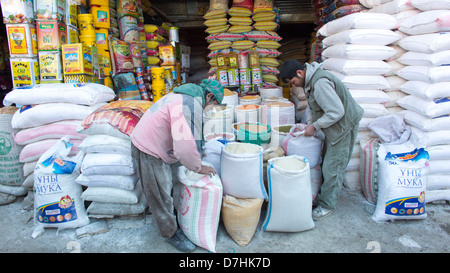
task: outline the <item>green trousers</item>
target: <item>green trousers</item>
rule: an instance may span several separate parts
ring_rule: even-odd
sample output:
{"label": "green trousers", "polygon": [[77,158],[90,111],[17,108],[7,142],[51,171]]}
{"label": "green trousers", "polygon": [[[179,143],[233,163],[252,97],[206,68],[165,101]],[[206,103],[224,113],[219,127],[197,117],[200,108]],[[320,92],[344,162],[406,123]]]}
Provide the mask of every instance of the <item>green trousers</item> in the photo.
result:
{"label": "green trousers", "polygon": [[345,171],[346,169],[352,154],[358,131],[358,126],[351,131],[340,141],[334,145],[333,145],[325,138],[324,144],[322,168],[323,180],[318,197],[318,201],[319,205],[327,209],[335,210],[339,195],[345,176]]}

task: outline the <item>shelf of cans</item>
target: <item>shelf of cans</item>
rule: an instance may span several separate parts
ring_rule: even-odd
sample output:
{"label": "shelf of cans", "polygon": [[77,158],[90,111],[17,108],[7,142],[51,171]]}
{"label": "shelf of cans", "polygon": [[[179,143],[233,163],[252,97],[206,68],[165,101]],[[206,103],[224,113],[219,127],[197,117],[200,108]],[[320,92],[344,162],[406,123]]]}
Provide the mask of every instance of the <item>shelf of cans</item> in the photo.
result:
{"label": "shelf of cans", "polygon": [[[230,9],[226,3],[218,4],[211,0],[208,12],[204,16],[208,43],[209,55],[211,68],[209,72],[211,78],[216,78],[224,87],[235,88],[240,91],[240,95],[258,93],[261,88],[273,88],[279,85],[279,72],[278,67],[280,63],[277,58],[282,54],[278,50],[282,39],[276,32],[279,27],[279,10],[273,6],[272,1],[233,1]],[[237,59],[236,63],[229,61]],[[225,64],[221,61],[224,57]]]}
{"label": "shelf of cans", "polygon": [[181,72],[188,72],[188,64],[181,65],[181,51],[178,38],[178,29],[166,22],[162,26],[144,25],[143,8],[151,5],[148,0],[67,0],[37,0],[33,1],[29,0],[21,1],[1,0],[3,18],[7,31],[13,87],[49,83],[83,83],[92,82],[104,84],[114,89],[120,99],[142,99],[147,100],[160,97],[160,92],[155,97],[152,92],[150,71],[154,67],[163,67],[169,71],[164,71],[164,93],[170,91],[173,86],[180,83]]}

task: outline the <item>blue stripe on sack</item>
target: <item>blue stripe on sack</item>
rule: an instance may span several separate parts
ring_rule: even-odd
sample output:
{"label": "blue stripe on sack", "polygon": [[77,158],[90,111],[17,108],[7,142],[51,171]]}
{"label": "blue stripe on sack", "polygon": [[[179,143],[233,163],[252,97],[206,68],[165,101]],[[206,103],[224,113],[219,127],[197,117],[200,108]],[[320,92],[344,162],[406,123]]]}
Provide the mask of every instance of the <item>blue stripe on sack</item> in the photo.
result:
{"label": "blue stripe on sack", "polygon": [[263,172],[263,154],[264,153],[260,152],[260,185],[263,197],[263,199],[267,200],[268,198],[264,185]]}
{"label": "blue stripe on sack", "polygon": [[271,195],[272,197],[271,184],[271,179],[270,170],[272,169],[273,165],[274,164],[270,164],[270,166],[268,166],[267,175],[268,182],[269,196],[269,203],[268,210],[266,216],[265,222],[263,225],[262,230],[265,232],[270,221],[271,212],[272,204]]}

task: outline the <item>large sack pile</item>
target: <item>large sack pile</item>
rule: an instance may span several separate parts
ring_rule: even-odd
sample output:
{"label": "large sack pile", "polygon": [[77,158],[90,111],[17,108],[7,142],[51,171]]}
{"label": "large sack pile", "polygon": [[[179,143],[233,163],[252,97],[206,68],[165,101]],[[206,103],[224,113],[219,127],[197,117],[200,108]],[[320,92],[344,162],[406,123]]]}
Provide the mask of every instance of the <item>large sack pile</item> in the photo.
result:
{"label": "large sack pile", "polygon": [[83,119],[110,100],[114,99],[115,95],[113,90],[103,85],[93,83],[83,84],[70,84],[60,83],[56,84],[44,84],[14,89],[5,96],[5,102],[8,104],[14,104],[22,107],[15,112],[11,120],[12,129],[17,132],[14,139],[17,144],[22,146],[18,161],[25,164],[23,166],[24,180],[21,186],[31,191],[33,187],[34,181],[33,173],[38,159],[49,149],[58,142],[61,137],[68,136],[73,144],[69,156],[73,156],[79,151],[78,147],[81,142],[86,136],[77,132],[77,128],[81,123]]}
{"label": "large sack pile", "polygon": [[450,13],[450,6],[446,1],[426,0],[405,1],[395,0],[373,5],[370,11],[393,14],[398,20],[398,32],[402,37],[397,43],[397,48],[401,53],[397,59],[395,74],[396,80],[391,82],[391,90],[398,90],[393,97],[397,97],[396,107],[400,109],[405,121],[415,133],[424,135],[426,148],[429,153],[429,161],[430,167],[427,187],[426,202],[437,200],[449,200],[450,196],[448,175],[450,171],[448,167],[450,162],[449,151],[450,140],[447,136],[450,131],[448,116],[450,112],[450,103],[447,98],[450,94],[448,87],[450,71],[448,67],[450,63],[449,55],[450,49],[449,36],[450,26],[448,20]]}
{"label": "large sack pile", "polygon": [[323,42],[324,49],[322,53],[323,63],[323,69],[330,71],[343,81],[356,101],[364,110],[364,115],[359,125],[357,141],[354,147],[354,151],[347,169],[344,186],[351,189],[360,189],[359,176],[359,140],[372,134],[367,125],[376,118],[390,113],[386,106],[392,99],[384,92],[391,88],[386,77],[392,75],[394,68],[387,62],[398,53],[392,45],[401,38],[394,30],[397,24],[397,20],[392,14],[370,13],[364,13],[354,13],[329,22],[319,29],[318,33],[324,37]]}
{"label": "large sack pile", "polygon": [[94,218],[109,218],[126,215],[135,215],[144,213],[147,205],[143,193],[136,167],[132,157],[130,137],[136,125],[147,109],[151,106],[152,102],[141,100],[125,100],[110,103],[98,109],[85,118],[79,127],[78,132],[88,135],[80,145],[80,149],[86,153],[81,166],[81,175],[76,179],[77,183],[87,187],[81,196],[85,201],[92,201],[87,209],[88,216]]}

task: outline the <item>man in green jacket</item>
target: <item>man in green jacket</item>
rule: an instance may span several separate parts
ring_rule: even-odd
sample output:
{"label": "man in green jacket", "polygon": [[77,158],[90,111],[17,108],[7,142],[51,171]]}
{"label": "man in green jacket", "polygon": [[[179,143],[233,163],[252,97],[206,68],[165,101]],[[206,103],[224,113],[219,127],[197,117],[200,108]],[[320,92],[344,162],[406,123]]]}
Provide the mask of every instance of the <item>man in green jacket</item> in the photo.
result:
{"label": "man in green jacket", "polygon": [[318,206],[313,210],[312,215],[314,220],[319,220],[331,214],[335,209],[347,166],[351,156],[356,139],[359,123],[363,115],[364,111],[355,101],[344,84],[333,74],[322,69],[322,65],[316,62],[303,64],[295,60],[288,60],[282,64],[280,71],[280,76],[283,82],[289,83],[293,86],[303,87],[304,89],[308,104],[308,120],[304,135],[311,136],[318,130],[322,130],[325,136],[322,167],[323,181],[318,198]]}

